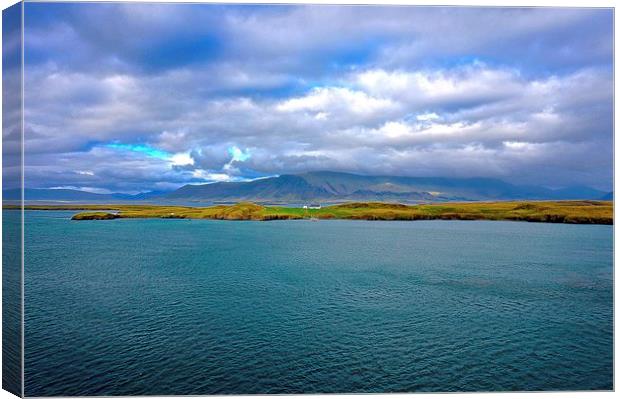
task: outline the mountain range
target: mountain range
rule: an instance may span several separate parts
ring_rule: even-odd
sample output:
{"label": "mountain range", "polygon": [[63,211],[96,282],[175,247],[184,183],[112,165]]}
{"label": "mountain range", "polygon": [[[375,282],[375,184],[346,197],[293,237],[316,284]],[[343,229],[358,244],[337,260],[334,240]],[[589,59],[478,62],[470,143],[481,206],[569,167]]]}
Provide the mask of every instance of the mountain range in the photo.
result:
{"label": "mountain range", "polygon": [[[242,201],[291,203],[308,202],[378,201],[412,203],[419,202],[508,200],[539,200],[592,199],[613,199],[613,193],[599,190],[584,186],[577,186],[555,189],[537,186],[526,186],[514,185],[498,179],[488,178],[403,177],[397,176],[368,176],[339,172],[321,171],[298,174],[289,174],[243,182],[220,182],[196,185],[185,185],[174,191],[168,192],[151,192],[134,195],[124,194],[101,194],[69,189],[25,189],[25,197],[27,201],[66,201],[70,202],[85,201],[106,202],[123,201],[174,202],[233,202]],[[3,200],[19,200],[19,189],[3,190]]]}
{"label": "mountain range", "polygon": [[[167,192],[150,192],[140,193],[135,195],[120,193],[103,194],[77,190],[73,189],[49,189],[27,188],[23,191],[26,201],[46,201],[69,202],[83,201],[106,202],[118,202],[148,200],[159,197]],[[7,189],[3,191],[3,201],[19,201],[21,194],[20,189]]]}

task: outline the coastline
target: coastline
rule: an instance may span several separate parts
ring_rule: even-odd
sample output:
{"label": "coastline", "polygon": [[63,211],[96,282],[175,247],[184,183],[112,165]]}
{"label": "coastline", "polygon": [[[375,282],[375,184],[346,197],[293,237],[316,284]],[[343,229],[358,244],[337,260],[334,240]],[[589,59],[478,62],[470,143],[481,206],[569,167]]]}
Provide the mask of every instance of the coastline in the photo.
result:
{"label": "coastline", "polygon": [[[386,220],[414,221],[419,220],[466,220],[517,221],[552,223],[587,224],[613,225],[613,201],[568,200],[566,201],[529,201],[438,203],[418,205],[406,205],[394,203],[366,202],[347,203],[314,209],[259,205],[249,202],[242,202],[232,205],[218,205],[206,207],[189,207],[185,206],[108,204],[96,205],[25,205],[24,210],[68,210],[83,211],[72,216],[71,220],[108,220],[126,218],[204,219],[268,221],[276,220],[317,219]],[[3,209],[20,209],[20,205],[3,205]]]}

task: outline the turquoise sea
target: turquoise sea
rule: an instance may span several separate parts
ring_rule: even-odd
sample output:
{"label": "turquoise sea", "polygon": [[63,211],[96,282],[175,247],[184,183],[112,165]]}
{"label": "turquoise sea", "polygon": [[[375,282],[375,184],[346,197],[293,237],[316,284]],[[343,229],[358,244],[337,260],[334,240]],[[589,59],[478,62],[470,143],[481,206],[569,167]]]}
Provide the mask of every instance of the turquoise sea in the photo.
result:
{"label": "turquoise sea", "polygon": [[[391,222],[351,221],[281,221],[267,222],[167,220],[69,221],[73,212],[26,211],[25,240],[25,387],[27,396],[381,392],[579,390],[612,390],[612,309],[613,281],[612,226],[544,224],[513,222],[441,221]],[[18,212],[5,211],[5,222],[19,216]]]}

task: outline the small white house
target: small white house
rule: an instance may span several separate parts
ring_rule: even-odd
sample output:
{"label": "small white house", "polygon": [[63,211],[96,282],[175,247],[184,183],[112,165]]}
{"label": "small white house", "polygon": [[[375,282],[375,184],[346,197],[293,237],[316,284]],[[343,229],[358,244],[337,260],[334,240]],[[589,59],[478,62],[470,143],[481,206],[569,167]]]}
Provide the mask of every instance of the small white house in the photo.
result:
{"label": "small white house", "polygon": [[310,209],[321,209],[321,205],[319,204],[311,204],[307,207]]}

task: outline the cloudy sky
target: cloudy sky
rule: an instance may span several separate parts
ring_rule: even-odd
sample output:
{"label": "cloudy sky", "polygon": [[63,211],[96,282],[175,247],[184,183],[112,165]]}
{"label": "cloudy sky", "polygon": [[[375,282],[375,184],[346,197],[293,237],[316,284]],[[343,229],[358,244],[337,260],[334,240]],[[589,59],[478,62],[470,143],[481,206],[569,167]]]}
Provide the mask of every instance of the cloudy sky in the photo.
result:
{"label": "cloudy sky", "polygon": [[172,189],[188,183],[244,180],[287,173],[321,170],[412,176],[498,177],[514,183],[558,187],[583,184],[610,191],[612,184],[613,138],[612,10],[605,9],[531,9],[308,6],[236,6],[172,4],[65,4],[27,3],[25,21],[25,113],[26,185],[30,187],[72,187],[98,192],[131,192]]}

